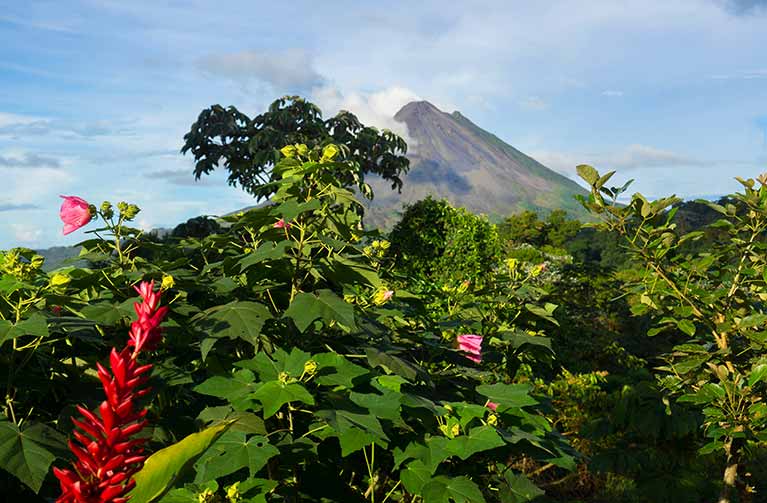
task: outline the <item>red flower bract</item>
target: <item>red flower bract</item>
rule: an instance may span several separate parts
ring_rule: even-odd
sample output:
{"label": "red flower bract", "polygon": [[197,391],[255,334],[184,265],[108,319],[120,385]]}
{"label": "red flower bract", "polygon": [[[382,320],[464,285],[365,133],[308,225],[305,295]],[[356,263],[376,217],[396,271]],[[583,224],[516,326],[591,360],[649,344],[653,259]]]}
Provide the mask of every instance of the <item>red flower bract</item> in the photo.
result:
{"label": "red flower bract", "polygon": [[143,438],[132,438],[146,426],[146,409],[138,407],[136,401],[148,393],[150,389],[145,387],[151,365],[140,365],[136,360],[142,350],[155,348],[161,339],[160,324],[167,313],[168,307],[159,307],[161,292],[154,292],[154,282],[143,282],[136,289],[143,301],[134,305],[139,320],[132,323],[127,344],[120,352],[113,348],[110,354],[110,370],[97,363],[98,376],[104,388],[106,400],[101,403],[96,414],[81,406],[76,407],[82,418],[72,420],[76,427],[73,433],[74,439],[69,441],[69,447],[77,458],[72,469],[52,469],[60,482],[62,493],[56,503],[124,503],[128,501],[127,494],[135,484],[131,477],[143,466]]}

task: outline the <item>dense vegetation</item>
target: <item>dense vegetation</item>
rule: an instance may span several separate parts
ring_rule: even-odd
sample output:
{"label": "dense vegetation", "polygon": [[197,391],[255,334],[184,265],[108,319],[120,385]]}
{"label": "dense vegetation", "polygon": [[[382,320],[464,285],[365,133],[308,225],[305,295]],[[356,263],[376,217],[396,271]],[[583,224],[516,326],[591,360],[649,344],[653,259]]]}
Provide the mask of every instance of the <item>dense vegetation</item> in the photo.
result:
{"label": "dense vegetation", "polygon": [[[219,220],[193,219],[160,240],[130,226],[139,209],[129,204],[74,207],[84,219],[100,222],[73,263],[48,271],[35,251],[17,248],[0,254],[0,374],[6,397],[0,420],[0,490],[11,501],[49,501],[61,495],[57,477],[78,457],[78,475],[94,486],[128,492],[133,502],[357,501],[490,502],[741,502],[764,501],[767,452],[766,260],[767,180],[742,180],[743,191],[717,203],[683,203],[672,197],[650,202],[637,193],[626,206],[615,202],[627,186],[607,188],[611,174],[602,176],[589,166],[578,167],[593,194],[582,202],[600,223],[585,226],[561,213],[512,215],[498,225],[442,201],[427,199],[408,207],[390,234],[363,228],[363,210],[354,193],[367,193],[363,174],[389,168],[392,182],[403,168],[401,140],[342,116],[359,134],[349,136],[321,119],[315,106],[290,98],[253,121],[216,106],[202,114],[187,141],[212,148],[223,137],[227,169],[254,194],[272,195],[268,204]],[[150,392],[128,388],[139,412],[111,418],[122,402],[113,396],[124,365],[148,373],[134,362],[144,328],[151,338],[139,361],[151,364]],[[152,453],[130,486],[120,470],[125,465],[140,467],[140,459],[122,457],[120,438],[134,435],[130,448]],[[386,161],[360,151],[360,136],[388,143]],[[74,449],[67,449],[73,418],[82,416]],[[87,460],[108,451],[103,470],[89,470]],[[288,124],[303,112],[312,118],[309,131]],[[134,358],[111,356],[110,349],[134,345]],[[61,501],[119,501],[83,495]],[[279,119],[285,131],[264,126]],[[192,147],[198,161],[211,158]],[[214,167],[202,163],[198,175]]]}

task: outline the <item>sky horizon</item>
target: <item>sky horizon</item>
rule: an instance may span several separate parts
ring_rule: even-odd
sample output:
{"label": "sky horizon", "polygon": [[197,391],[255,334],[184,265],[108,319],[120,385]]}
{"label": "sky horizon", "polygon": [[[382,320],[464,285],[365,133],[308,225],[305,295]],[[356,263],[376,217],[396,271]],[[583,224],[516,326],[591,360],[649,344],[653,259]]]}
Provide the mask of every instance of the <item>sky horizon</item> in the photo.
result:
{"label": "sky horizon", "polygon": [[251,195],[227,185],[223,168],[195,183],[192,157],[179,154],[184,135],[201,110],[213,104],[233,105],[252,118],[283,94],[299,94],[319,105],[327,117],[344,108],[356,113],[364,123],[408,134],[392,117],[408,101],[427,100],[446,112],[456,111],[552,169],[575,179],[575,165],[588,162],[601,171],[617,170],[615,181],[635,178],[634,190],[655,197],[673,194],[687,198],[725,194],[738,190],[734,176],[757,177],[767,166],[767,0],[552,1],[543,6],[527,2],[466,2],[453,6],[434,1],[375,4],[355,2],[228,2],[213,6],[207,1],[166,2],[96,0],[1,2],[0,24],[0,174],[7,185],[0,197],[0,250],[16,246],[39,248],[73,244],[85,238],[82,230],[62,237],[58,195],[77,195],[97,205],[104,200],[134,202],[143,209],[136,221],[142,228],[171,227],[199,214],[224,214],[254,203]]}

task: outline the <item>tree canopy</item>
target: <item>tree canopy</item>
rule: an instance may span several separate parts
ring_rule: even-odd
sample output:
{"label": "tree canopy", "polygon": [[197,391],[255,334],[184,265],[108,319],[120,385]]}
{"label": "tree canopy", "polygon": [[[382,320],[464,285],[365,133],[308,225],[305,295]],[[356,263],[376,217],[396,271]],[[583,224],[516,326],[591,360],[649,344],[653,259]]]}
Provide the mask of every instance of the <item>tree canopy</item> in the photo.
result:
{"label": "tree canopy", "polygon": [[[395,133],[362,124],[354,114],[344,110],[329,119],[323,119],[321,110],[314,104],[297,96],[285,96],[272,103],[267,111],[251,119],[233,106],[225,107],[217,104],[203,110],[184,138],[182,153],[191,152],[195,160],[194,174],[197,180],[222,165],[229,172],[228,181],[230,185],[238,185],[251,194],[259,198],[271,196],[276,187],[269,183],[275,181],[271,168],[279,158],[278,150],[286,145],[303,144],[310,148],[323,147],[331,143],[340,146],[339,160],[358,163],[363,177],[367,174],[375,174],[392,183],[392,189],[402,190],[401,175],[407,172],[409,165],[406,142]],[[369,198],[370,192],[362,179],[356,179],[347,172],[338,174],[345,186],[358,185]]]}

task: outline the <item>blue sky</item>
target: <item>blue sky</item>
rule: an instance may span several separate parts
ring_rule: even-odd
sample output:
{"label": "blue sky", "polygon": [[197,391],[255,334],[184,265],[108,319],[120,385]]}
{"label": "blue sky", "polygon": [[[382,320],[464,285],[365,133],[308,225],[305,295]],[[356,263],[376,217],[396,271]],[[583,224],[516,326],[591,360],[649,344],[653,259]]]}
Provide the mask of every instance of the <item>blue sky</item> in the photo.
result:
{"label": "blue sky", "polygon": [[767,0],[516,1],[482,2],[309,2],[239,2],[112,0],[56,1],[0,0],[0,172],[6,188],[0,194],[0,248],[15,246],[42,247],[75,243],[83,237],[80,231],[64,238],[58,218],[59,194],[75,194],[97,204],[104,200],[137,202],[142,208],[138,223],[144,227],[171,226],[199,214],[222,214],[253,203],[244,191],[227,186],[222,170],[195,184],[191,158],[179,155],[183,135],[202,109],[214,103],[231,104],[254,116],[276,98],[289,92],[307,96],[329,114],[343,108],[357,113],[363,122],[404,132],[390,117],[408,101],[425,98],[447,112],[456,110],[552,168],[573,177],[575,164],[589,162],[601,170],[618,169],[618,178],[637,178],[635,189],[654,197],[673,193],[687,197],[731,192],[739,188],[733,176],[755,177],[767,167]]}

